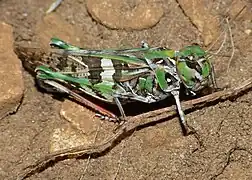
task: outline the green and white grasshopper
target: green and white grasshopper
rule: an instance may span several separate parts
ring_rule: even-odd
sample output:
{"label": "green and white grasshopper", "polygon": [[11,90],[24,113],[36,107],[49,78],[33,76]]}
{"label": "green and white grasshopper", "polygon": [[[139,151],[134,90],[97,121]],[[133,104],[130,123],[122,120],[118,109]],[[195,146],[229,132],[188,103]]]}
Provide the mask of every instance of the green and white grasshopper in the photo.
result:
{"label": "green and white grasshopper", "polygon": [[[40,85],[46,89],[69,94],[86,105],[98,112],[100,118],[116,121],[125,120],[126,118],[122,104],[134,101],[149,103],[154,103],[163,100],[170,96],[174,96],[181,123],[186,128],[185,117],[181,107],[179,96],[181,85],[185,86],[187,93],[194,95],[204,88],[213,84],[215,86],[213,67],[209,60],[205,51],[198,46],[189,46],[177,51],[161,47],[150,48],[147,43],[142,42],[142,47],[130,49],[87,50],[69,44],[57,38],[52,38],[50,44],[53,47],[51,60],[48,65],[38,66],[35,71],[37,75],[36,77]],[[117,105],[121,114],[120,118],[96,104],[83,97],[81,93],[95,98],[105,102]]]}

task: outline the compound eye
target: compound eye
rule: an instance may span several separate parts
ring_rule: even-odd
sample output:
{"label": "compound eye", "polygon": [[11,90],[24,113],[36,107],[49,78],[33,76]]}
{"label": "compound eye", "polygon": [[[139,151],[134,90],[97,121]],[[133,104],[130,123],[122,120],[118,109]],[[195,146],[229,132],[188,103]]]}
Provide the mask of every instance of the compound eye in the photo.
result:
{"label": "compound eye", "polygon": [[169,83],[173,80],[170,79],[168,78],[165,80]]}
{"label": "compound eye", "polygon": [[166,73],[165,78],[168,85],[173,85],[175,83],[176,85],[177,80],[174,76],[168,73]]}
{"label": "compound eye", "polygon": [[156,64],[161,64],[165,61],[162,59],[158,61],[157,60]]}
{"label": "compound eye", "polygon": [[188,59],[192,61],[193,60],[193,56],[189,56]]}

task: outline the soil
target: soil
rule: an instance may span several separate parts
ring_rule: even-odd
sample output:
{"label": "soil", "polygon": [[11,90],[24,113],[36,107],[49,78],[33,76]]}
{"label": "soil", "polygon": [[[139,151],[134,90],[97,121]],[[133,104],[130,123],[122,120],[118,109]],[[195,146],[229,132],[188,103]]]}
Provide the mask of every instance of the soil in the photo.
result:
{"label": "soil", "polygon": [[[152,126],[148,126],[136,131],[125,138],[109,151],[101,155],[88,158],[68,159],[60,161],[27,179],[60,179],[64,180],[95,179],[225,179],[233,180],[242,179],[252,180],[252,92],[250,91],[235,99],[222,102],[212,106],[203,108],[186,114],[187,121],[197,132],[198,136],[191,135],[183,137],[178,121],[178,117],[160,122]],[[140,25],[133,31],[134,27],[122,29],[131,25],[125,25],[121,28],[111,29],[104,23],[94,20],[87,9],[85,0],[72,1],[64,0],[60,7],[45,19],[44,13],[52,2],[51,0],[19,0],[0,1],[0,20],[13,26],[15,44],[37,47],[44,47],[44,42],[49,40],[50,36],[59,35],[69,42],[83,47],[92,48],[138,47],[141,41],[145,40],[152,46],[165,46],[174,49],[179,49],[189,44],[197,43],[204,46],[204,38],[193,21],[175,0],[169,0],[151,1],[159,4],[163,14],[158,23],[149,28],[139,29]],[[22,103],[17,112],[4,118],[0,122],[0,179],[15,179],[24,171],[23,169],[50,153],[52,135],[57,127],[67,127],[71,122],[63,120],[59,114],[62,107],[62,100],[56,99],[49,94],[41,92],[37,89],[33,78],[27,71],[23,70],[25,89],[24,97]],[[221,87],[234,87],[252,76],[252,36],[251,31],[252,27],[251,4],[245,1],[224,1],[219,0],[211,3],[211,7],[206,4],[207,8],[220,19],[220,27],[226,34],[227,41],[217,56],[213,56],[212,60],[215,67],[217,83]],[[231,29],[234,46],[234,55],[228,69],[229,60],[232,55],[232,44],[229,31]],[[240,4],[245,4],[248,10],[237,15]],[[125,1],[128,5],[122,12],[137,6],[131,1]],[[225,36],[225,33],[219,33],[221,37],[213,51],[217,50]],[[232,18],[228,27],[225,20],[227,16]],[[98,133],[98,139],[106,135]],[[108,126],[113,123],[102,122]],[[92,112],[86,111],[87,114],[93,115]],[[139,0],[138,4],[144,2]]]}

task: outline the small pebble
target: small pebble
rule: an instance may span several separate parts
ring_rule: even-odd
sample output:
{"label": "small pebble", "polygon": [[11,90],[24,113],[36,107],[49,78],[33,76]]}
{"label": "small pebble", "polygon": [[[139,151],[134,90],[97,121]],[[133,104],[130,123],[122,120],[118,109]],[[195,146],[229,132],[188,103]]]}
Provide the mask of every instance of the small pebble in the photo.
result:
{"label": "small pebble", "polygon": [[245,32],[247,35],[250,35],[252,31],[251,29],[246,29]]}

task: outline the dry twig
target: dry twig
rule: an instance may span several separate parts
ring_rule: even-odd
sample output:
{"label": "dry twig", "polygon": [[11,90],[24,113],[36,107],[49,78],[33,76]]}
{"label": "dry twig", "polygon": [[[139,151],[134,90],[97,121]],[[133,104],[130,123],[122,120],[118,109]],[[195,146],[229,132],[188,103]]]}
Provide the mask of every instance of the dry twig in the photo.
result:
{"label": "dry twig", "polygon": [[46,12],[46,14],[48,14],[52,12],[61,4],[63,0],[55,0],[50,6]]}
{"label": "dry twig", "polygon": [[[34,174],[42,171],[48,167],[56,163],[65,159],[75,158],[80,157],[87,158],[91,155],[103,155],[107,153],[111,149],[117,145],[121,140],[130,135],[137,129],[141,129],[147,126],[153,125],[164,121],[176,115],[176,111],[175,106],[172,106],[161,109],[149,112],[130,118],[127,123],[121,126],[121,128],[111,137],[99,145],[86,147],[87,146],[80,146],[56,152],[46,156],[33,165],[31,165],[25,169],[29,169],[22,175],[17,179],[24,179]],[[252,89],[252,78],[250,78],[237,87],[228,89],[210,94],[206,96],[184,102],[181,104],[185,112],[186,112],[212,105],[217,103],[223,101],[230,99],[234,99]]]}
{"label": "dry twig", "polygon": [[216,55],[219,54],[219,53],[222,49],[223,48],[225,43],[226,43],[227,34],[228,33],[224,32],[224,37],[222,42],[220,46],[216,52],[210,54]]}
{"label": "dry twig", "polygon": [[125,141],[123,141],[122,145],[122,149],[120,153],[119,161],[118,162],[118,166],[115,174],[113,180],[116,180],[120,169],[121,168],[122,160],[123,152],[124,148],[125,144],[124,146]]}
{"label": "dry twig", "polygon": [[[90,162],[91,156],[92,155],[89,155],[87,161],[85,168],[83,173],[79,179],[80,180],[82,180],[83,179],[86,172],[88,168]],[[93,144],[95,144],[98,133],[100,129],[100,125],[99,127],[98,125],[96,133],[94,137]]]}
{"label": "dry twig", "polygon": [[232,32],[229,22],[228,18],[226,18],[226,20],[229,32],[232,49],[232,51],[229,61],[228,60],[227,72],[229,72],[230,65],[232,61],[235,51],[234,43],[233,38]]}

